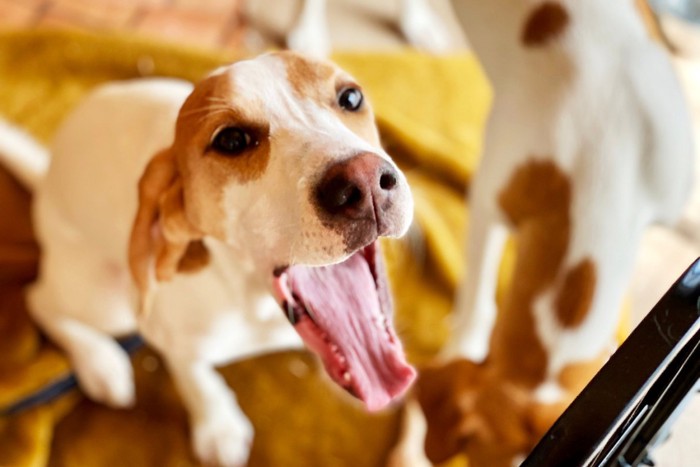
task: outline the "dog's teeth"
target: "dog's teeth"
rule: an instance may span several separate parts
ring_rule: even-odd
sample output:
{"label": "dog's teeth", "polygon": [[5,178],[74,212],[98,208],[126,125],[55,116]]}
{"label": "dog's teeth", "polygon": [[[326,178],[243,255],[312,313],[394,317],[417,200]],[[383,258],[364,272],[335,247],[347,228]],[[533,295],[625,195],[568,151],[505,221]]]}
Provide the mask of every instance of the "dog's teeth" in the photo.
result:
{"label": "dog's teeth", "polygon": [[305,304],[304,303],[304,307],[307,314],[308,314],[312,321],[317,322],[316,317],[314,313],[311,308]]}
{"label": "dog's teeth", "polygon": [[348,383],[350,382],[352,378],[349,372],[348,373],[347,371],[343,373],[343,380]]}
{"label": "dog's teeth", "polygon": [[331,343],[330,348],[333,352],[338,352],[339,348],[336,344],[332,344]]}
{"label": "dog's teeth", "polygon": [[292,304],[288,302],[285,302],[285,306],[288,320],[289,320],[292,325],[296,325],[298,321],[297,315]]}

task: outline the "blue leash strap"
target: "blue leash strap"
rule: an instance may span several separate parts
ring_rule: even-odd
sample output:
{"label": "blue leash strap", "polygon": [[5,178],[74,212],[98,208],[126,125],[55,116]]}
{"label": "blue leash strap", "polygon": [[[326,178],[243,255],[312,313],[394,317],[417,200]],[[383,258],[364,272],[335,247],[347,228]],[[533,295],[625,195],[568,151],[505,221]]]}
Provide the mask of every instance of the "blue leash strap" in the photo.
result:
{"label": "blue leash strap", "polygon": [[[15,415],[27,410],[52,401],[71,390],[77,387],[77,380],[74,373],[70,372],[45,386],[13,403],[6,407],[0,408],[0,416],[4,417]],[[130,355],[143,346],[144,342],[140,335],[135,334],[123,338],[117,339],[117,343]]]}

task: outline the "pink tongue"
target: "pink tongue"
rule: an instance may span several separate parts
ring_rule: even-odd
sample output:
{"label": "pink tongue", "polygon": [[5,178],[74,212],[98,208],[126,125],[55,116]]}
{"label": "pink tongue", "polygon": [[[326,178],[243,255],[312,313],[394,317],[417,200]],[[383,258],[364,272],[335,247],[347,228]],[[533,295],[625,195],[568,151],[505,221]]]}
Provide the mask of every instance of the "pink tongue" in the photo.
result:
{"label": "pink tongue", "polygon": [[[322,357],[327,371],[334,380],[351,391],[360,399],[364,401],[368,410],[379,410],[406,391],[415,377],[415,370],[407,363],[399,340],[395,337],[390,320],[381,310],[380,297],[368,264],[361,254],[355,254],[343,263],[330,266],[316,267],[292,266],[287,271],[291,288],[312,311],[315,323],[304,316],[295,327],[308,346]],[[339,353],[332,348],[334,344],[338,346]],[[348,363],[342,361],[343,356]]]}

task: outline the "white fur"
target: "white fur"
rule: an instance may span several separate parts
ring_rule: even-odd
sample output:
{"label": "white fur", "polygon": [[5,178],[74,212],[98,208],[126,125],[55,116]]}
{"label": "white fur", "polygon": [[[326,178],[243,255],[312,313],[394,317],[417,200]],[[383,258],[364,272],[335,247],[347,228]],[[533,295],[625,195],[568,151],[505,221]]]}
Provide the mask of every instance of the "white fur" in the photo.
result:
{"label": "white fur", "polygon": [[3,162],[15,175],[24,185],[31,189],[35,189],[47,169],[49,161],[49,157],[45,148],[38,144],[22,130],[0,120],[0,158]]}
{"label": "white fur", "polygon": [[[280,57],[265,56],[215,71],[233,80],[235,99],[231,105],[270,125],[270,160],[261,178],[245,183],[228,183],[219,200],[204,200],[203,205],[221,209],[225,225],[223,238],[205,237],[204,242],[212,257],[208,266],[194,274],[179,274],[158,288],[150,314],[136,318],[137,293],[128,272],[127,253],[131,228],[137,207],[137,182],[154,153],[172,144],[178,111],[193,88],[190,83],[169,79],[149,79],[103,85],[87,97],[62,123],[51,146],[52,161],[41,185],[34,180],[44,175],[24,143],[9,147],[3,161],[17,160],[31,186],[37,186],[33,216],[42,251],[39,279],[28,292],[29,309],[40,326],[69,355],[81,387],[93,399],[121,408],[134,402],[134,386],[129,358],[110,336],[138,331],[164,358],[190,414],[195,452],[203,462],[235,466],[245,463],[254,431],[214,366],[271,350],[299,347],[302,342],[270,295],[272,268],[292,262],[323,263],[339,261],[347,255],[340,234],[321,225],[310,203],[312,186],[329,164],[368,150],[393,164],[377,143],[373,144],[350,131],[324,105],[300,98],[292,92]],[[412,201],[403,175],[398,172],[396,207],[390,212],[393,236],[405,233],[412,216]],[[209,154],[194,158],[196,164],[207,157],[218,157]],[[366,116],[369,127],[373,128],[371,113]]]}

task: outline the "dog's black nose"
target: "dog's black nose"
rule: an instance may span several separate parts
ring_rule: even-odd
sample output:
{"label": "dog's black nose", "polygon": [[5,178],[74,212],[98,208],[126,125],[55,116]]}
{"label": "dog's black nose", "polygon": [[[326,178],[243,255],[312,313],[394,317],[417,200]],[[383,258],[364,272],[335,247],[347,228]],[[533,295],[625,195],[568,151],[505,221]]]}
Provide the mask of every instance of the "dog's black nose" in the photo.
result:
{"label": "dog's black nose", "polygon": [[369,153],[363,153],[346,160],[335,164],[328,168],[317,187],[316,192],[316,200],[324,215],[340,222],[359,219],[372,220],[377,234],[382,235],[385,213],[392,205],[392,193],[398,182],[396,171],[390,163],[375,154]]}

